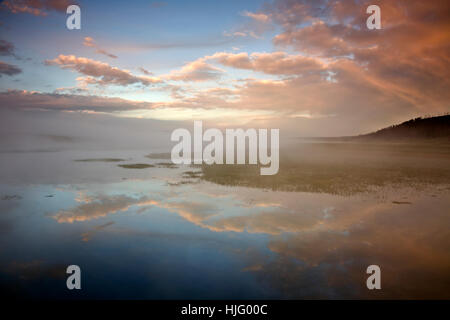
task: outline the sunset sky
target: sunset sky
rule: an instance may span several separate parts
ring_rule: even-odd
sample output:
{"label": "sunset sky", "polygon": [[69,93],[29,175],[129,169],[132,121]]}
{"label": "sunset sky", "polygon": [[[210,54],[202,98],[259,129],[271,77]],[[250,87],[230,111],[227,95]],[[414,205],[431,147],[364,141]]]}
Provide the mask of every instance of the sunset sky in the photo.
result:
{"label": "sunset sky", "polygon": [[[113,123],[121,119],[130,126],[134,118],[178,121],[206,120],[217,126],[250,126],[286,130],[293,136],[333,136],[365,133],[418,116],[442,114],[450,111],[450,2],[414,0],[350,1],[327,0],[225,1],[87,1],[5,0],[0,3],[0,101],[2,124],[13,121],[20,126],[20,119],[44,118],[58,121],[74,115],[77,122],[92,117]],[[66,25],[66,7],[74,2],[81,6],[81,30],[67,30]],[[375,3],[381,7],[382,30],[368,30],[366,26],[366,7]]]}

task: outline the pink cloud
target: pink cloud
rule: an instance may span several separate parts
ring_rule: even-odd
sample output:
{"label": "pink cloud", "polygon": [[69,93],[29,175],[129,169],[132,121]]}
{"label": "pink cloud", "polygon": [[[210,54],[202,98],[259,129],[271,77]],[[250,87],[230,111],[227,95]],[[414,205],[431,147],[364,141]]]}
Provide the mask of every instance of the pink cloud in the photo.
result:
{"label": "pink cloud", "polygon": [[267,23],[271,21],[270,17],[271,16],[263,13],[253,13],[248,11],[244,11],[241,15],[246,16],[255,20],[262,23]]}
{"label": "pink cloud", "polygon": [[306,72],[319,72],[325,70],[325,64],[318,59],[299,55],[289,55],[284,52],[260,53],[255,53],[249,54],[244,52],[240,53],[230,53],[220,52],[206,58],[208,59],[212,59],[223,65],[234,68],[251,70],[276,75],[300,75]]}
{"label": "pink cloud", "polygon": [[169,75],[163,77],[169,80],[180,81],[191,81],[196,82],[212,80],[219,78],[224,71],[207,63],[203,58],[198,59],[185,65],[179,70],[172,71]]}
{"label": "pink cloud", "polygon": [[99,47],[98,46],[95,42],[95,40],[91,37],[85,37],[84,40],[83,45],[88,47],[92,47],[96,49],[96,53],[102,54],[109,57],[114,59],[118,58],[117,56]]}
{"label": "pink cloud", "polygon": [[120,69],[116,67],[113,67],[106,63],[82,57],[77,57],[73,55],[59,55],[58,57],[52,60],[46,60],[45,65],[55,65],[65,69],[70,69],[78,72],[86,76],[78,79],[89,84],[106,85],[118,85],[125,86],[135,84],[140,84],[144,86],[162,82],[161,79],[147,76],[137,76],[132,74],[127,70]]}

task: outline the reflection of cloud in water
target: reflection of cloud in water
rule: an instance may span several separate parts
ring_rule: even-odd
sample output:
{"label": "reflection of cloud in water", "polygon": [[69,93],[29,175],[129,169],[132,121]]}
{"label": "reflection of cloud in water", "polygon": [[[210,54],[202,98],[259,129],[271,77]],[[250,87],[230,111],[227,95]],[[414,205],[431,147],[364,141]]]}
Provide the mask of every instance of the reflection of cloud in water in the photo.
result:
{"label": "reflection of cloud in water", "polygon": [[53,217],[60,223],[72,223],[75,221],[86,221],[103,217],[107,215],[116,213],[120,211],[127,211],[132,206],[146,206],[157,205],[156,201],[148,199],[147,197],[135,198],[124,195],[110,196],[100,195],[94,198],[84,198],[81,204],[72,209],[58,211]]}
{"label": "reflection of cloud in water", "polygon": [[[301,273],[311,276],[320,270],[326,270],[322,283],[313,284],[320,287],[340,288],[339,296],[381,298],[449,298],[448,284],[442,279],[448,279],[448,270],[450,270],[450,244],[448,228],[450,221],[448,214],[441,210],[443,203],[433,208],[424,200],[414,209],[395,209],[391,206],[376,206],[374,210],[366,210],[359,223],[354,223],[348,226],[348,231],[344,232],[337,224],[330,228],[293,234],[287,237],[274,237],[269,244],[269,248],[280,255],[280,261],[292,259],[301,262],[302,266],[292,278],[293,287],[304,286],[297,280],[302,278]],[[382,272],[382,292],[368,291],[365,286],[365,269],[372,264],[380,265]],[[280,266],[266,265],[267,271],[272,274],[274,285],[280,286],[274,272],[279,272]],[[347,288],[352,288],[351,292],[345,292]]]}
{"label": "reflection of cloud in water", "polygon": [[[268,284],[284,298],[356,298],[403,298],[448,297],[448,286],[443,279],[447,279],[450,268],[450,238],[448,229],[450,218],[443,208],[448,207],[449,198],[445,196],[437,198],[428,197],[426,192],[408,195],[408,199],[414,197],[413,204],[406,206],[394,205],[389,197],[383,200],[374,197],[340,197],[331,195],[283,192],[269,193],[256,189],[217,187],[213,189],[208,183],[180,188],[175,193],[165,189],[152,193],[152,200],[147,196],[135,197],[114,194],[109,196],[80,192],[77,197],[78,207],[57,212],[53,217],[59,222],[85,221],[128,210],[133,206],[143,208],[155,206],[177,214],[186,221],[214,232],[235,232],[253,234],[264,234],[268,236],[268,249],[275,254],[275,258],[260,257],[244,254],[247,267],[240,270],[254,274],[261,283]],[[365,286],[367,265],[378,264],[382,271],[382,292],[369,292]],[[110,222],[82,235],[88,241],[92,234],[110,225]],[[133,185],[133,191],[150,192],[144,185]],[[398,191],[390,197],[402,196]]]}
{"label": "reflection of cloud in water", "polygon": [[13,261],[2,269],[2,271],[8,274],[13,274],[20,280],[30,280],[37,279],[45,277],[64,279],[67,266],[61,265],[54,265],[44,261],[40,260],[34,260],[23,262]]}
{"label": "reflection of cloud in water", "polygon": [[182,202],[172,202],[165,204],[161,204],[160,206],[164,207],[170,210],[175,212],[188,221],[196,224],[201,226],[203,225],[201,222],[217,214],[219,210],[217,207],[211,204],[198,202],[190,202],[184,201]]}
{"label": "reflection of cloud in water", "polygon": [[279,234],[285,232],[298,232],[302,230],[314,227],[319,221],[318,215],[298,214],[291,212],[280,211],[275,211],[254,213],[244,216],[238,216],[220,219],[214,223],[214,226],[217,230],[241,232],[246,231],[250,233],[254,233]]}
{"label": "reflection of cloud in water", "polygon": [[[125,195],[92,195],[80,190],[75,199],[80,204],[74,208],[57,212],[53,217],[60,223],[71,223],[75,221],[86,221],[106,216],[120,211],[124,212],[134,205],[142,208],[137,211],[142,213],[148,205],[166,209],[177,214],[184,219],[198,226],[217,232],[237,232],[262,233],[273,235],[284,233],[293,233],[317,228],[332,227],[342,229],[353,223],[372,210],[370,207],[362,208],[360,203],[346,204],[346,208],[341,205],[346,214],[340,214],[338,219],[330,219],[335,213],[334,206],[327,205],[339,203],[339,198],[327,195],[309,195],[281,192],[276,195],[278,199],[283,201],[274,202],[267,198],[267,193],[257,190],[251,190],[250,194],[241,194],[237,192],[225,197],[218,193],[213,196],[207,193],[205,197],[199,196],[189,196],[192,189],[188,188],[181,192],[173,193],[162,191],[153,194],[153,200],[146,196],[136,197]],[[156,200],[162,196],[163,200]]]}
{"label": "reflection of cloud in water", "polygon": [[[293,193],[277,193],[276,196],[280,203],[279,207],[272,206],[272,211],[257,205],[265,197],[267,203],[271,203],[270,196],[261,191],[252,190],[243,195],[240,188],[233,195],[235,202],[234,210],[241,210],[241,214],[229,216],[219,214],[195,220],[196,224],[214,231],[227,231],[255,233],[263,233],[271,235],[269,249],[279,255],[275,260],[259,260],[249,266],[244,271],[255,272],[265,282],[269,282],[286,297],[299,298],[325,297],[410,298],[436,298],[449,297],[448,284],[442,279],[447,279],[450,268],[450,235],[448,229],[450,217],[447,211],[441,209],[448,207],[449,196],[429,198],[425,189],[419,194],[404,190],[408,198],[414,198],[414,203],[408,206],[397,206],[388,198],[383,201],[371,196],[349,198]],[[367,277],[365,270],[371,264],[379,264],[382,270],[383,291],[378,293],[366,290],[365,283]],[[402,195],[402,191],[396,190],[390,197]],[[250,214],[241,208],[251,208]],[[252,200],[245,202],[251,196]]]}
{"label": "reflection of cloud in water", "polygon": [[84,233],[80,236],[82,236],[82,241],[86,242],[90,240],[94,234],[114,224],[112,221],[96,227],[92,230]]}

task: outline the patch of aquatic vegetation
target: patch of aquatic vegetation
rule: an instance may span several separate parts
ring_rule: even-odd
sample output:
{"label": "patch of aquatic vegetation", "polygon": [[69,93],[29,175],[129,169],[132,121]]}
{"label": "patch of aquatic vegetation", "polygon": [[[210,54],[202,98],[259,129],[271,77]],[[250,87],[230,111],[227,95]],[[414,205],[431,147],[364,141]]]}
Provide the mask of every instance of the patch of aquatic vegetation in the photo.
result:
{"label": "patch of aquatic vegetation", "polygon": [[194,178],[192,179],[201,178],[203,174],[203,172],[202,171],[187,171],[183,172],[183,177],[186,178]]}
{"label": "patch of aquatic vegetation", "polygon": [[198,184],[199,182],[199,180],[181,180],[183,181],[175,182],[168,182],[167,184],[170,186],[179,186],[191,184]]}
{"label": "patch of aquatic vegetation", "polygon": [[413,204],[411,202],[407,201],[392,201],[393,204]]}
{"label": "patch of aquatic vegetation", "polygon": [[92,158],[88,159],[78,159],[73,161],[80,162],[119,162],[126,161],[125,159],[115,158]]}
{"label": "patch of aquatic vegetation", "polygon": [[137,164],[122,164],[118,165],[119,167],[127,169],[143,169],[148,168],[155,167],[155,165],[149,164],[139,163],[135,163]]}
{"label": "patch of aquatic vegetation", "polygon": [[0,198],[0,199],[4,201],[13,200],[21,200],[22,198],[21,196],[17,195],[5,195]]}
{"label": "patch of aquatic vegetation", "polygon": [[156,166],[166,168],[173,169],[177,168],[179,167],[175,164],[171,162],[158,162],[160,163],[155,163],[155,165],[158,165]]}
{"label": "patch of aquatic vegetation", "polygon": [[281,167],[277,175],[269,176],[260,176],[259,166],[253,165],[204,165],[202,179],[222,185],[254,187],[282,191],[310,192],[346,195],[370,191],[372,187],[382,187],[391,184],[402,184],[410,186],[417,186],[417,184],[424,184],[449,183],[450,179],[448,171],[444,176],[437,170],[422,170],[410,168],[368,168],[349,165],[345,166],[335,165],[299,164],[295,166]]}
{"label": "patch of aquatic vegetation", "polygon": [[150,159],[171,159],[171,154],[169,153],[151,153],[145,156],[146,157]]}
{"label": "patch of aquatic vegetation", "polygon": [[450,149],[434,148],[428,146],[424,150],[411,145],[407,148],[374,146],[335,144],[302,146],[299,151],[294,150],[287,154],[280,154],[280,167],[277,175],[267,176],[260,175],[260,165],[202,165],[203,180],[227,186],[240,186],[260,188],[278,191],[286,191],[324,193],[340,195],[349,195],[366,192],[390,186],[400,187],[404,186],[419,189],[425,186],[436,185],[443,186],[450,185]]}

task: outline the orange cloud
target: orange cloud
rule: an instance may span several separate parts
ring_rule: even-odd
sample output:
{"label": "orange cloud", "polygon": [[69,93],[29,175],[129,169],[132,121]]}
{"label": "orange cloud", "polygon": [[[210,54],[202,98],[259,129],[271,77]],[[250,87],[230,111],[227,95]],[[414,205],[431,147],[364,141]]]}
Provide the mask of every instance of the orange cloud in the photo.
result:
{"label": "orange cloud", "polygon": [[[141,68],[138,75],[103,62],[71,55],[61,55],[45,63],[78,72],[78,81],[83,85],[136,85],[147,86],[165,81],[183,81],[183,87],[165,83],[157,88],[167,92],[167,100],[154,104],[124,100],[124,108],[178,108],[190,111],[197,109],[271,110],[271,123],[285,127],[288,122],[296,131],[308,127],[311,135],[353,134],[372,130],[413,117],[450,111],[450,65],[448,57],[450,38],[449,2],[441,0],[426,2],[417,0],[403,1],[378,0],[382,13],[382,30],[368,30],[365,26],[367,1],[309,0],[277,0],[254,12],[244,12],[249,24],[242,28],[231,29],[229,40],[217,39],[206,42],[222,44],[242,36],[250,35],[252,24],[256,33],[275,24],[281,31],[272,39],[275,46],[274,52],[242,52],[238,53],[218,52],[200,57],[178,69],[158,77]],[[75,103],[72,96],[36,94],[37,101],[29,101],[32,106],[49,104],[53,108],[56,101],[67,101],[70,109],[82,107],[81,103]],[[151,45],[145,48],[178,48],[205,46],[204,40],[197,43],[171,43],[156,47]],[[85,105],[90,110],[97,110],[102,102],[107,110],[115,110],[117,102],[102,100],[94,96],[92,107]],[[12,101],[13,94],[4,94],[0,97],[13,105],[23,104],[31,95],[15,94],[19,100]],[[83,45],[100,50],[92,37],[85,37]],[[255,72],[253,74],[234,72],[225,73],[221,66]],[[299,120],[297,116],[305,114],[316,120]],[[91,103],[87,98],[78,98],[85,103]],[[208,81],[208,87],[196,83]],[[315,123],[315,132],[308,123]],[[248,121],[254,121],[253,116],[248,116]],[[10,50],[6,44],[4,51]],[[111,53],[98,51],[106,55]]]}
{"label": "orange cloud", "polygon": [[[353,76],[364,81],[387,98],[409,103],[414,108],[421,108],[441,112],[448,109],[450,78],[450,66],[448,58],[448,43],[450,43],[450,23],[446,14],[450,9],[449,1],[436,1],[424,3],[418,0],[405,1],[378,1],[382,14],[382,29],[375,31],[367,29],[365,25],[368,16],[364,11],[371,2],[365,1],[349,2],[332,0],[315,2],[301,1],[279,1],[269,10],[276,17],[276,21],[283,26],[283,32],[272,39],[275,45],[284,47],[289,46],[304,55],[312,55],[330,59],[345,58],[349,62],[336,63],[337,74],[336,79],[339,83],[341,79]],[[300,22],[299,17],[311,16],[312,23],[306,26],[297,26]],[[288,19],[294,15],[297,19]]]}
{"label": "orange cloud", "polygon": [[253,53],[250,55],[244,52],[235,54],[222,52],[223,53],[217,53],[206,58],[213,59],[226,66],[236,68],[257,71],[269,74],[282,75],[300,75],[306,72],[312,72],[323,71],[326,65],[318,59],[299,55],[289,55],[283,52],[263,53]]}
{"label": "orange cloud", "polygon": [[193,81],[195,82],[213,80],[219,78],[224,71],[205,62],[205,59],[201,58],[185,65],[179,70],[172,71],[169,75],[163,77],[169,80],[182,81]]}

